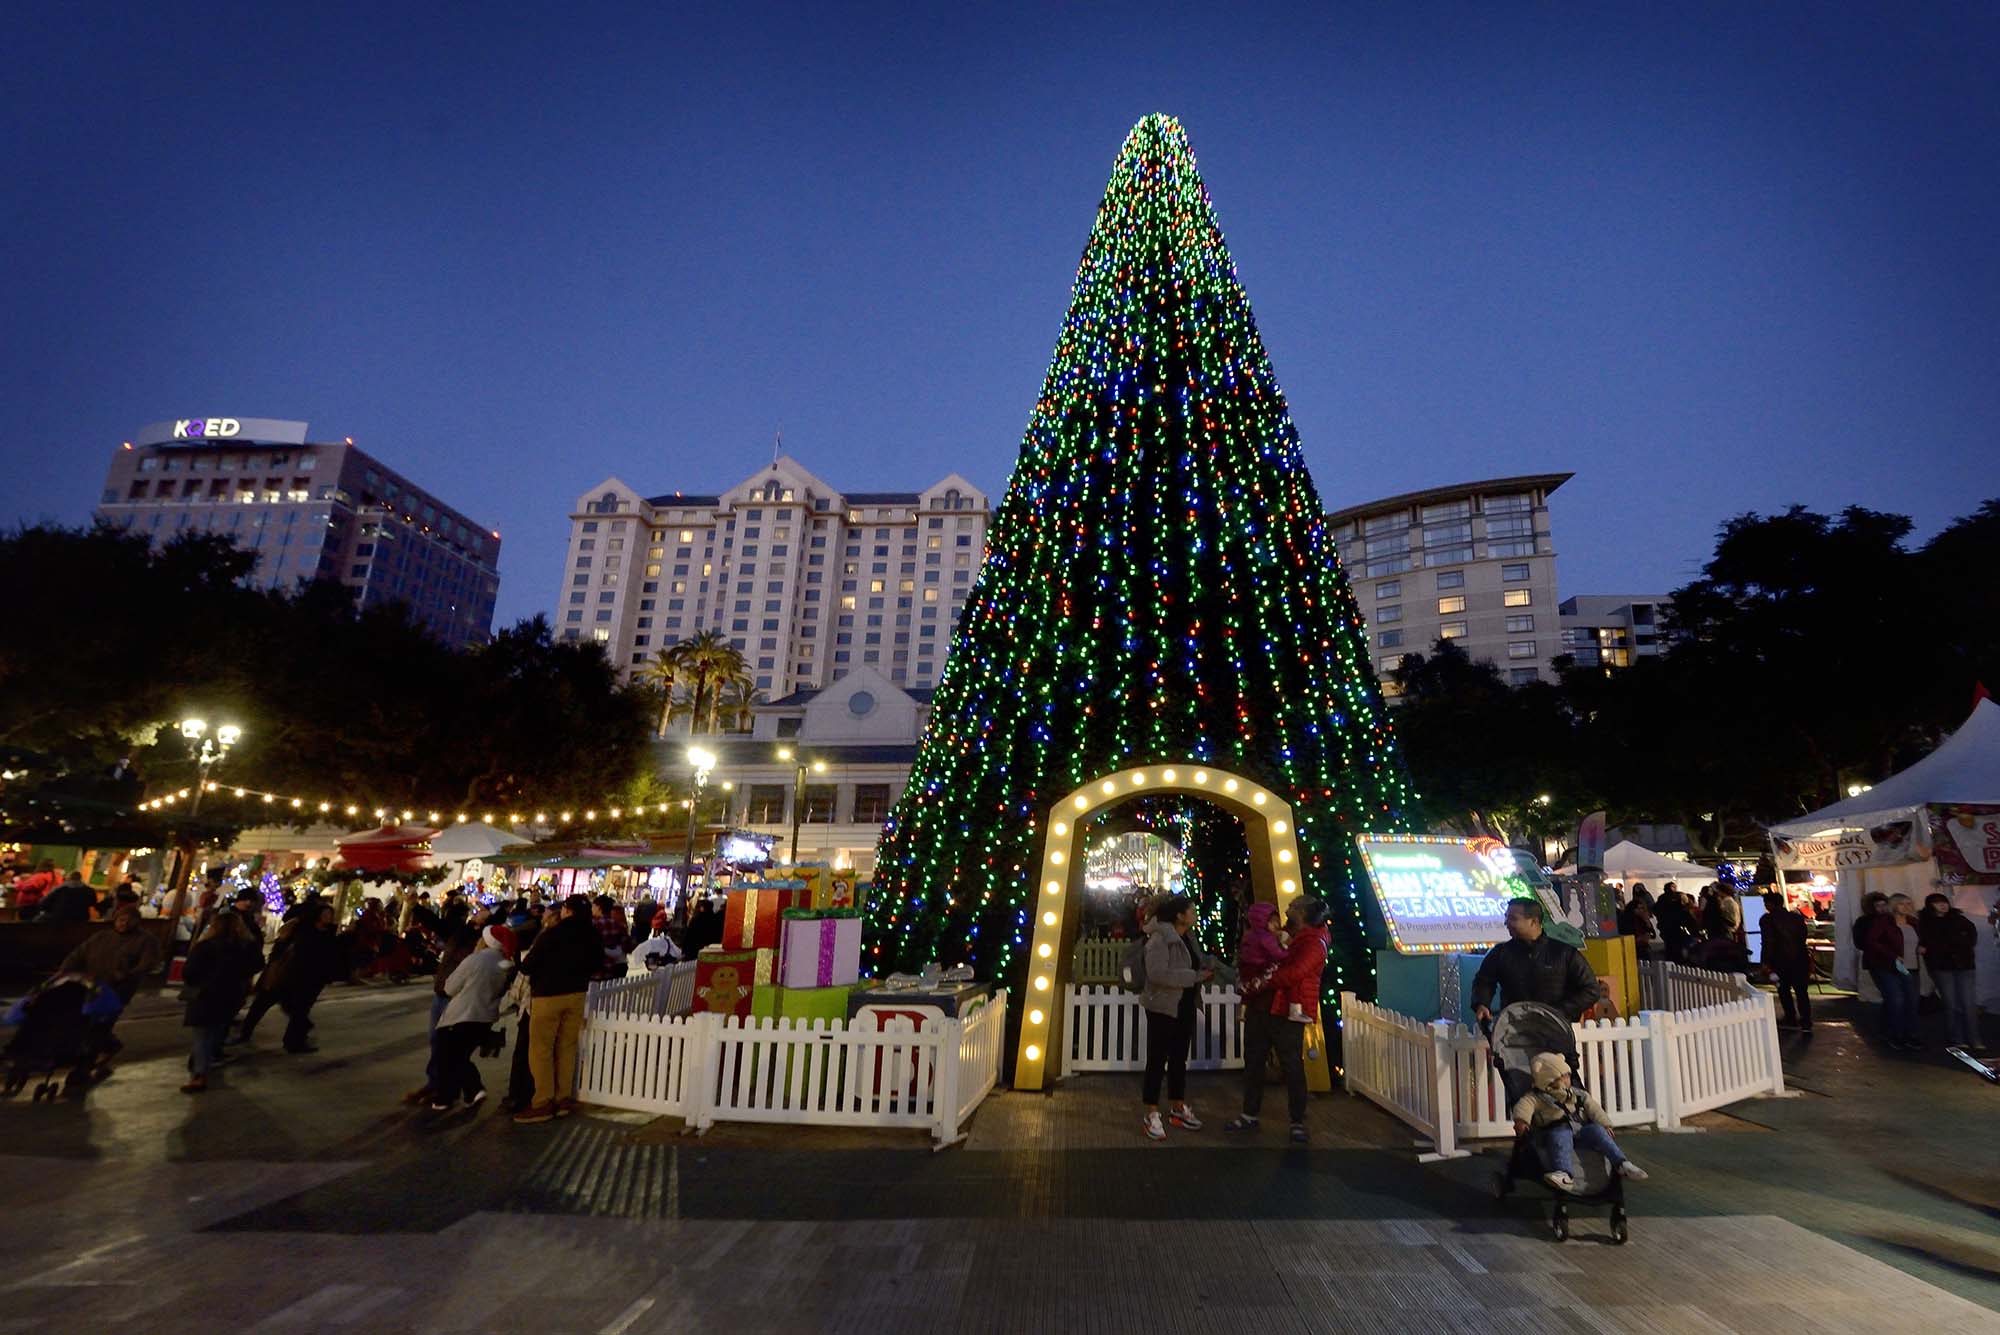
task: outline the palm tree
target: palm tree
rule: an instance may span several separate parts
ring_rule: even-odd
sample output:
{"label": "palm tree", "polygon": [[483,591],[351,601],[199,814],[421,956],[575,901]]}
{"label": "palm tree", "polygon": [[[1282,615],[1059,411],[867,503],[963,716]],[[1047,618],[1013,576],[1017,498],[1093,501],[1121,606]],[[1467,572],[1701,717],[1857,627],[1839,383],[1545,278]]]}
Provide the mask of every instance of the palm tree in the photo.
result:
{"label": "palm tree", "polygon": [[719,695],[722,709],[727,713],[730,731],[750,731],[752,709],[760,700],[760,693],[751,677],[746,673],[739,673],[725,682]]}
{"label": "palm tree", "polygon": [[711,732],[715,730],[716,699],[723,681],[727,680],[731,664],[741,667],[741,655],[718,630],[703,631],[665,651],[675,665],[678,679],[688,684],[690,692],[691,733],[697,728],[705,712],[708,716]]}
{"label": "palm tree", "polygon": [[661,691],[662,705],[657,732],[660,737],[666,736],[675,711],[675,689],[682,670],[674,656],[675,648],[662,648],[635,674],[644,681],[657,687]]}

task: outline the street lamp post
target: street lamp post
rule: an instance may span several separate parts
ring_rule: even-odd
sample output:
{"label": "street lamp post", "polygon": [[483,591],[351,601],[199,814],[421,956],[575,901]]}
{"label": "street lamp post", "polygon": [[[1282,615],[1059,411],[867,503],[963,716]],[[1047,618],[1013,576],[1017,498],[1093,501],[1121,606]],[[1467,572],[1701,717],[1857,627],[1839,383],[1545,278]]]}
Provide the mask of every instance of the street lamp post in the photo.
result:
{"label": "street lamp post", "polygon": [[[197,815],[208,785],[207,777],[212,767],[222,759],[241,738],[242,728],[232,724],[219,725],[211,738],[207,721],[198,717],[187,717],[180,722],[179,731],[191,746],[200,743],[196,755],[197,779],[187,813],[189,822]],[[177,922],[184,909],[196,845],[193,835],[189,834],[182,839],[177,850],[180,859],[173,876],[175,892],[169,918]]]}
{"label": "street lamp post", "polygon": [[778,759],[795,761],[795,782],[792,803],[790,862],[794,865],[799,864],[799,839],[804,787],[808,768],[817,773],[824,773],[828,765],[822,760],[809,760],[803,754],[789,747],[778,749]]}
{"label": "street lamp post", "polygon": [[693,785],[689,802],[689,812],[681,880],[682,899],[681,912],[682,920],[686,921],[691,915],[693,901],[691,891],[692,867],[696,830],[698,805],[702,789],[718,758],[705,748],[691,746],[687,751],[687,758],[693,770]]}

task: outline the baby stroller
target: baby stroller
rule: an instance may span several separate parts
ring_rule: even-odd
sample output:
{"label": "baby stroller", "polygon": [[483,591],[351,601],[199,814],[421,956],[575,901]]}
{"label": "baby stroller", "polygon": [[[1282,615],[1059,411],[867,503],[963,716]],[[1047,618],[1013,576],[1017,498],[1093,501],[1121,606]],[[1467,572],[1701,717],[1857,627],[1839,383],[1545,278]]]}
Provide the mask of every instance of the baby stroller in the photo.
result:
{"label": "baby stroller", "polygon": [[[1506,1165],[1494,1180],[1497,1199],[1506,1200],[1517,1183],[1525,1182],[1549,1193],[1552,1199],[1550,1226],[1555,1239],[1562,1242],[1569,1237],[1568,1210],[1573,1205],[1608,1206],[1611,1235],[1617,1244],[1625,1244],[1629,1236],[1623,1177],[1611,1171],[1601,1154],[1578,1148],[1579,1184],[1577,1190],[1563,1191],[1541,1181],[1544,1168],[1529,1131],[1515,1136]],[[1531,1065],[1536,1054],[1559,1052],[1569,1063],[1572,1085],[1582,1088],[1573,1027],[1559,1010],[1542,1003],[1522,1002],[1506,1005],[1486,1028],[1495,1066],[1501,1077],[1508,1109],[1532,1088]]]}
{"label": "baby stroller", "polygon": [[[93,1017],[85,1013],[92,994],[88,981],[77,974],[61,974],[45,982],[15,1007],[20,1026],[0,1057],[6,1064],[5,1076],[0,1078],[0,1097],[11,1097],[39,1076],[40,1081],[32,1095],[33,1100],[51,1099],[78,1086],[79,1078],[74,1072],[84,1067],[91,1052]],[[73,1073],[60,1091],[58,1072],[68,1069]]]}

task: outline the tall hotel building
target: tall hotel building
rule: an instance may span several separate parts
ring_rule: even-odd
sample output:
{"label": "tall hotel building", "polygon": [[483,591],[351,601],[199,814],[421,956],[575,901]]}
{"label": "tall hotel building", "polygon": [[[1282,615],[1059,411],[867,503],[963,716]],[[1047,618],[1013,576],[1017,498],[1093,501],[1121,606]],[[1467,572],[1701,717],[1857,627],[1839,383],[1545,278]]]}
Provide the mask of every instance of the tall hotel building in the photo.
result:
{"label": "tall hotel building", "polygon": [[1439,640],[1454,640],[1475,660],[1492,661],[1511,684],[1556,679],[1550,660],[1565,652],[1556,596],[1557,581],[1547,498],[1574,474],[1550,473],[1459,484],[1391,497],[1329,514],[1329,524],[1370,633],[1371,648],[1387,695],[1398,691],[1390,677],[1406,654],[1429,654]]}
{"label": "tall hotel building", "polygon": [[357,605],[405,602],[416,620],[454,648],[487,641],[497,595],[500,538],[351,443],[309,441],[305,421],[215,417],[169,420],[148,426],[114,452],[95,517],[99,523],[144,534],[158,544],[187,532],[221,533],[258,558],[252,580],[276,589],[315,579],[336,581],[351,590]]}
{"label": "tall hotel building", "polygon": [[954,626],[981,560],[990,513],[987,498],[962,477],[951,473],[920,492],[840,492],[783,455],[722,495],[642,495],[614,477],[578,499],[557,607],[557,632],[567,640],[597,640],[626,674],[681,640],[713,629],[744,654],[756,686],[769,699],[829,685],[865,663],[903,688],[931,688],[938,680]]}

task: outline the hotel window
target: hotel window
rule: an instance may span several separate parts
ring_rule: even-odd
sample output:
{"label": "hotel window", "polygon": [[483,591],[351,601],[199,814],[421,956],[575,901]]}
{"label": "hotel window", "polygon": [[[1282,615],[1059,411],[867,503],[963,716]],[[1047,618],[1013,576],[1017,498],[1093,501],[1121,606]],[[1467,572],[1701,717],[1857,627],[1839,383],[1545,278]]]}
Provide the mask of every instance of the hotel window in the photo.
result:
{"label": "hotel window", "polygon": [[1452,639],[1464,637],[1467,633],[1467,624],[1464,620],[1441,623],[1439,630],[1439,639]]}
{"label": "hotel window", "polygon": [[1532,633],[1535,628],[1533,615],[1511,615],[1505,618],[1505,628],[1508,633]]}
{"label": "hotel window", "polygon": [[1464,587],[1465,580],[1464,571],[1446,572],[1436,576],[1436,587],[1440,592]]}
{"label": "hotel window", "polygon": [[855,786],[854,797],[853,822],[858,824],[879,825],[886,821],[889,809],[889,784],[862,784]]}
{"label": "hotel window", "polygon": [[1538,668],[1515,668],[1509,670],[1508,679],[1511,685],[1521,685],[1534,683],[1540,680],[1540,673]]}
{"label": "hotel window", "polygon": [[1534,530],[1534,520],[1531,512],[1512,515],[1493,515],[1487,519],[1487,537],[1492,538],[1532,538]]}
{"label": "hotel window", "polygon": [[1519,607],[1528,606],[1532,604],[1531,589],[1512,589],[1503,591],[1503,605],[1509,607]]}
{"label": "hotel window", "polygon": [[1425,525],[1469,517],[1471,513],[1470,499],[1466,499],[1425,506],[1421,511],[1421,520]]}
{"label": "hotel window", "polygon": [[1533,509],[1533,500],[1531,494],[1512,494],[1508,495],[1488,496],[1483,498],[1481,507],[1484,514],[1490,515],[1527,512]]}
{"label": "hotel window", "polygon": [[662,572],[662,567],[658,564],[649,564],[645,566],[645,575],[649,577],[658,577]]}
{"label": "hotel window", "polygon": [[1381,632],[1378,637],[1379,644],[1383,648],[1391,648],[1400,647],[1403,643],[1403,631],[1398,630]]}
{"label": "hotel window", "polygon": [[753,824],[775,824],[782,820],[788,785],[778,784],[758,784],[751,786],[746,805],[745,820]]}
{"label": "hotel window", "polygon": [[694,533],[690,530],[681,530],[678,535],[678,542],[685,544],[693,543],[694,538]]}
{"label": "hotel window", "polygon": [[1362,526],[1363,535],[1374,535],[1407,530],[1413,522],[1407,509],[1390,514],[1377,516],[1366,519]]}
{"label": "hotel window", "polygon": [[1524,581],[1531,578],[1531,566],[1526,563],[1502,565],[1502,579],[1506,582]]}
{"label": "hotel window", "polygon": [[610,630],[601,626],[593,629],[593,637],[596,641],[601,643],[610,641]]}
{"label": "hotel window", "polygon": [[1527,641],[1509,641],[1508,646],[1508,658],[1513,659],[1532,658],[1536,656],[1536,645],[1533,640]]}
{"label": "hotel window", "polygon": [[1486,554],[1489,558],[1495,558],[1534,555],[1536,551],[1535,541],[1531,538],[1499,542],[1489,542]]}
{"label": "hotel window", "polygon": [[1465,611],[1466,601],[1463,595],[1448,596],[1437,599],[1437,611],[1439,615],[1457,614]]}
{"label": "hotel window", "polygon": [[1468,544],[1443,548],[1427,550],[1424,555],[1424,566],[1429,567],[1466,563],[1472,560],[1472,547]]}
{"label": "hotel window", "polygon": [[1378,607],[1374,615],[1374,620],[1379,624],[1400,622],[1402,610],[1400,603],[1386,606]]}
{"label": "hotel window", "polygon": [[837,788],[833,785],[807,785],[804,790],[804,802],[802,810],[802,824],[831,824],[834,820]]}
{"label": "hotel window", "polygon": [[1400,581],[1391,580],[1377,583],[1375,587],[1375,596],[1378,600],[1400,597]]}

